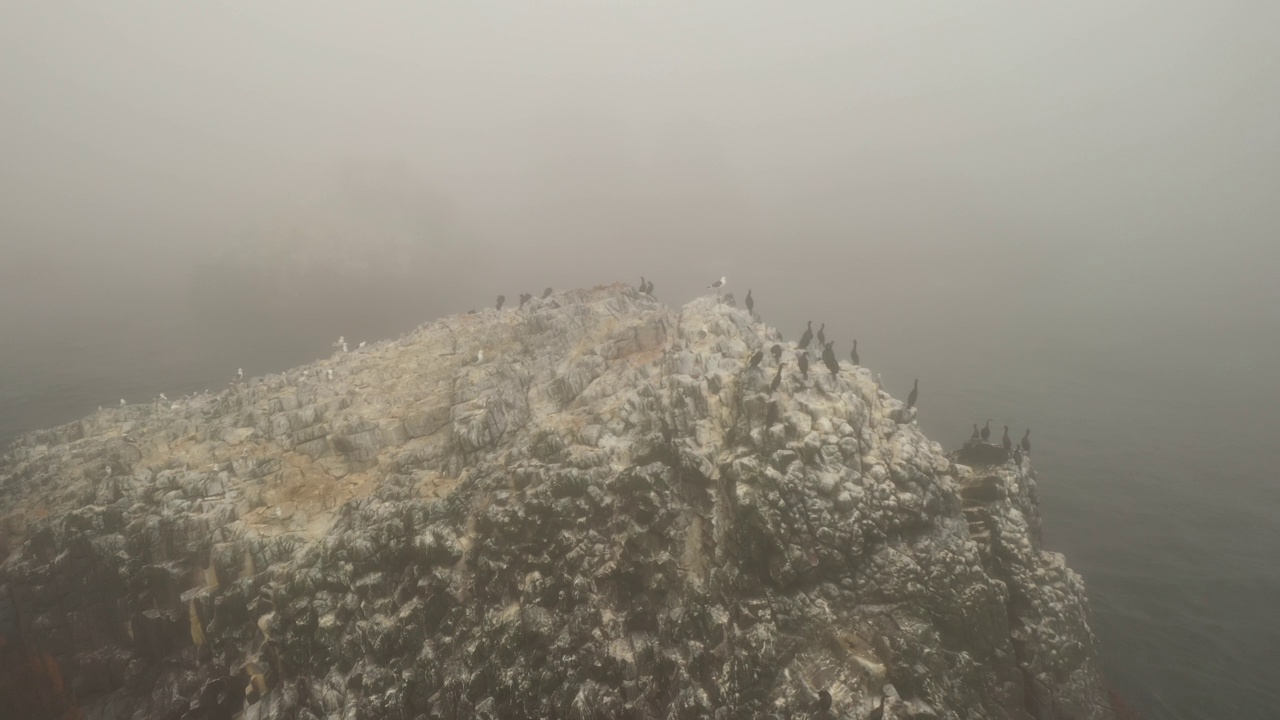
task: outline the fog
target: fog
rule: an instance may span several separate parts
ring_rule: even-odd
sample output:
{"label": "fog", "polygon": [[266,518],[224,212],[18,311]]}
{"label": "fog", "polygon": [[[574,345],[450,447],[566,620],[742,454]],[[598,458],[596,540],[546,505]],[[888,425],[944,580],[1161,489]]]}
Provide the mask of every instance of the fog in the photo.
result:
{"label": "fog", "polygon": [[[1172,444],[1191,448],[1206,477],[1227,473],[1244,496],[1221,501],[1224,519],[1248,507],[1280,513],[1271,467],[1254,445],[1279,432],[1280,295],[1274,275],[1280,260],[1280,72],[1273,36],[1280,19],[1276,3],[783,3],[690,2],[262,3],[9,3],[0,16],[0,392],[0,444],[17,432],[73,419],[101,404],[223,382],[240,365],[252,374],[275,371],[329,352],[321,338],[381,339],[443,314],[489,305],[498,294],[653,279],[658,298],[679,305],[725,274],[739,299],[751,286],[763,317],[794,339],[807,319],[826,322],[843,358],[851,340],[900,396],[917,376],[937,409],[921,422],[942,441],[966,438],[970,421],[996,413],[1063,435],[1044,472],[1090,474],[1121,482]],[[1171,650],[1127,613],[1123,572],[1107,564],[1121,538],[1096,529],[1100,513],[1145,495],[1099,498],[1045,488],[1049,532],[1091,583],[1112,675],[1154,717],[1183,717],[1188,703],[1276,697],[1247,680],[1138,662]],[[351,292],[250,329],[219,302],[270,305],[226,278],[246,266],[289,289],[327,283]],[[1228,644],[1221,660],[1262,672],[1260,654]],[[1145,426],[1150,438],[1115,437]]]}

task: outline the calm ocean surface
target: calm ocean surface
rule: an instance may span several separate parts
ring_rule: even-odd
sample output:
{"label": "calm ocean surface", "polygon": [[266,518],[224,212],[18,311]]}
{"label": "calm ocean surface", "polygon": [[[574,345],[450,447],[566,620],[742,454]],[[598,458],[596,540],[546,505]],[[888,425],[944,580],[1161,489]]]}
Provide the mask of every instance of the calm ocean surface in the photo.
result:
{"label": "calm ocean surface", "polygon": [[[1109,681],[1148,718],[1275,718],[1280,709],[1280,380],[1280,303],[1249,315],[1130,304],[1121,312],[1105,297],[1069,286],[1028,293],[1021,305],[983,308],[949,295],[966,293],[944,284],[904,307],[872,304],[823,318],[817,310],[848,302],[837,288],[818,283],[783,294],[770,286],[769,270],[754,284],[759,311],[793,340],[809,317],[825,323],[843,358],[856,331],[864,364],[882,374],[889,391],[902,397],[915,377],[921,378],[921,423],[930,436],[952,449],[967,438],[972,422],[990,418],[997,438],[1006,423],[1015,439],[1030,425],[1048,546],[1063,553],[1086,580]],[[446,308],[369,308],[336,327],[322,319],[286,327],[196,324],[172,287],[152,286],[134,293],[81,286],[59,303],[56,290],[9,292],[0,321],[0,445],[21,432],[71,421],[103,405],[223,387],[240,366],[248,376],[277,371],[325,356],[339,333],[351,342],[384,340],[438,315]]]}

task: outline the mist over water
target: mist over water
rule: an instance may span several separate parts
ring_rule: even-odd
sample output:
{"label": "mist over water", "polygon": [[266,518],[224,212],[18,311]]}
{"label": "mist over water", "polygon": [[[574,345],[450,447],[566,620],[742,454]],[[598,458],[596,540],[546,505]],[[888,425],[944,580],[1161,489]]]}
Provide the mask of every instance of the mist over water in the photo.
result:
{"label": "mist over water", "polygon": [[658,299],[678,307],[723,274],[740,304],[750,286],[764,320],[795,340],[809,319],[822,323],[842,359],[856,336],[861,358],[899,398],[920,378],[920,424],[948,449],[965,441],[974,422],[1031,430],[1048,544],[1086,578],[1109,680],[1149,718],[1271,717],[1279,700],[1280,492],[1273,446],[1280,433],[1280,244],[1273,239],[1280,220],[1280,90],[1270,36],[1280,16],[1273,4],[1079,3],[1060,9],[999,2],[963,9],[920,3],[815,5],[555,2],[359,9],[338,3],[283,7],[24,5],[4,10],[0,43],[0,444],[21,432],[71,421],[100,406],[223,387],[241,366],[250,377],[322,358],[340,334],[352,343],[385,339],[442,315],[490,306],[497,295],[651,279]]}

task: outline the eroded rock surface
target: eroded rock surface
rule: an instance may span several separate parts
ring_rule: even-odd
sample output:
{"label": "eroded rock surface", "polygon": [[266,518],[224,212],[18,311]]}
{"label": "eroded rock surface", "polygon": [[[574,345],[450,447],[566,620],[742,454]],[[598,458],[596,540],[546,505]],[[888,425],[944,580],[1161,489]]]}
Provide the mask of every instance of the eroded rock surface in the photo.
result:
{"label": "eroded rock surface", "polygon": [[[782,341],[777,332],[711,296],[674,311],[625,287],[609,286],[536,298],[524,307],[446,318],[400,338],[231,387],[218,395],[103,410],[73,424],[21,437],[0,463],[0,664],[44,668],[36,681],[0,684],[0,705],[38,717],[139,718],[655,718],[864,717],[885,695],[885,718],[1110,718],[1082,583],[1058,555],[1042,550],[1031,462],[961,466],[920,433],[912,411],[879,389],[869,370],[844,363],[834,377],[817,363],[806,380],[796,369],[794,343],[785,343],[783,385],[770,394],[775,361],[747,370],[750,353]],[[833,696],[830,710],[815,709],[822,688]]]}

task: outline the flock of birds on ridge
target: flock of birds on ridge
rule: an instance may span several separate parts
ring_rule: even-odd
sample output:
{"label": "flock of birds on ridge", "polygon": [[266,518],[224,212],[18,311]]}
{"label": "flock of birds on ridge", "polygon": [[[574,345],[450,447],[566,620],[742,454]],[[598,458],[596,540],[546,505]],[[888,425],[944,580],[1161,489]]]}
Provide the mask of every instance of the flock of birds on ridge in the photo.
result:
{"label": "flock of birds on ridge", "polygon": [[[839,364],[834,351],[834,341],[827,341],[824,322],[815,333],[810,319],[796,346],[800,352],[796,362],[801,373],[807,380],[810,366],[810,346],[816,337],[821,351],[821,360],[834,377],[839,373]],[[1016,448],[1005,425],[1001,446],[1007,452],[1011,451],[1015,462],[1020,468],[1023,453],[1030,454],[1031,446],[1028,428]],[[783,369],[786,363],[781,358],[784,348],[779,344],[775,344],[769,349],[778,368],[770,384],[770,392],[776,392],[781,384]],[[973,423],[973,433],[966,445],[988,442],[991,431],[989,418],[980,430],[977,423]],[[747,369],[759,368],[764,358],[764,351],[758,349],[748,359]],[[654,284],[642,276],[637,291],[653,298]],[[918,378],[908,396],[906,406],[908,410],[914,408],[919,396]],[[744,302],[751,318],[759,317],[754,314],[755,301],[752,294],[749,288]],[[858,342],[854,338],[850,356],[853,365],[859,366]],[[727,278],[723,276],[706,287],[720,292],[727,283]],[[522,308],[535,297],[529,293],[521,293],[518,306]],[[348,344],[343,335],[332,346],[341,348],[342,352],[348,352]],[[495,308],[500,312],[507,301],[505,295],[498,295]],[[244,380],[243,368],[238,368],[233,382]],[[550,297],[554,290],[548,286],[541,296],[542,300]],[[326,369],[327,380],[334,380],[333,369]],[[158,401],[169,402],[169,398],[163,393],[159,393]],[[771,414],[776,411],[776,405],[770,403]],[[358,349],[366,347],[366,342],[359,342]],[[124,407],[127,403],[123,398],[118,403]],[[302,376],[307,377],[310,371],[304,369]],[[175,402],[171,407],[176,410],[179,406]],[[771,424],[773,419],[767,419],[766,423]],[[482,352],[478,359],[483,362]],[[474,309],[467,314],[476,314]]]}

